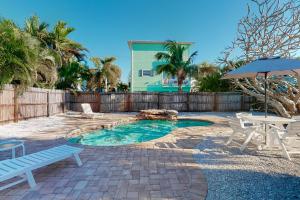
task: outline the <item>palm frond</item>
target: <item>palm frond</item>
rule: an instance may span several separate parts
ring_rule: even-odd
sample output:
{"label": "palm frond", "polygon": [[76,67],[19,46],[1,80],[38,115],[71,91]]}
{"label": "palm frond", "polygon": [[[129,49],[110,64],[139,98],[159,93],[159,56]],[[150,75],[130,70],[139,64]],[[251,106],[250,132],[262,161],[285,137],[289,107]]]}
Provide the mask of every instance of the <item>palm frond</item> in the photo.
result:
{"label": "palm frond", "polygon": [[158,60],[164,60],[168,61],[169,60],[171,56],[167,53],[163,52],[159,52],[155,54],[155,58]]}
{"label": "palm frond", "polygon": [[155,69],[158,74],[160,74],[164,72],[165,73],[173,76],[176,75],[176,69],[174,65],[170,63],[166,64],[161,64],[156,66],[156,69]]}

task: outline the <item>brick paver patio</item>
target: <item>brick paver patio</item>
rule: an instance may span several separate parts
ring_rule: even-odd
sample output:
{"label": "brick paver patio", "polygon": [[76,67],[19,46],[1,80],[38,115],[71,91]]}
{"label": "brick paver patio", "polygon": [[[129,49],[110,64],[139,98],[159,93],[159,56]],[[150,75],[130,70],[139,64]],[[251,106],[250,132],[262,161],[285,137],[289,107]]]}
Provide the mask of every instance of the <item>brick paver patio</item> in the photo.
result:
{"label": "brick paver patio", "polygon": [[[229,129],[224,126],[214,117],[207,116],[205,119],[209,119],[218,123],[208,127],[193,127],[178,129],[174,131],[170,134],[162,138],[136,145],[131,145],[116,147],[98,147],[84,146],[84,150],[80,156],[83,163],[83,167],[78,167],[72,158],[39,169],[34,171],[34,176],[36,180],[37,184],[36,188],[30,189],[27,183],[23,183],[6,190],[0,192],[1,199],[76,199],[186,199],[205,199],[207,191],[207,185],[206,180],[201,171],[198,164],[193,159],[194,148],[200,141],[202,137],[200,132],[206,132],[219,131]],[[118,115],[106,114],[105,120],[97,120],[77,119],[61,117],[62,125],[56,126],[55,124],[46,129],[40,130],[34,130],[34,127],[26,127],[22,128],[24,132],[33,130],[33,134],[28,133],[24,139],[27,153],[30,153],[66,143],[64,137],[66,133],[74,129],[96,126],[103,124],[108,125],[112,122],[121,121],[133,116],[129,114]],[[1,160],[6,158],[8,154],[0,153]],[[1,139],[6,139],[4,134],[0,134]]]}

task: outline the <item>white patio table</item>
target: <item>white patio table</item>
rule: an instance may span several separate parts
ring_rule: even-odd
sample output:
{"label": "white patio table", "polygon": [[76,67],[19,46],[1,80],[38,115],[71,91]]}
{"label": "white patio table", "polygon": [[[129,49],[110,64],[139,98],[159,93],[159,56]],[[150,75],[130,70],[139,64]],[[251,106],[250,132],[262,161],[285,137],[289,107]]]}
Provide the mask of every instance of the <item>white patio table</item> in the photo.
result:
{"label": "white patio table", "polygon": [[[283,127],[283,125],[291,123],[296,121],[295,119],[291,119],[282,117],[274,116],[266,116],[268,117],[263,116],[259,116],[251,115],[253,116],[248,115],[250,116],[243,116],[245,119],[254,123],[263,123],[267,127],[268,124],[272,124],[278,127]],[[267,128],[266,131],[266,143],[264,147],[263,145],[263,149],[278,147],[278,142],[276,142],[276,137],[268,130],[271,130]]]}

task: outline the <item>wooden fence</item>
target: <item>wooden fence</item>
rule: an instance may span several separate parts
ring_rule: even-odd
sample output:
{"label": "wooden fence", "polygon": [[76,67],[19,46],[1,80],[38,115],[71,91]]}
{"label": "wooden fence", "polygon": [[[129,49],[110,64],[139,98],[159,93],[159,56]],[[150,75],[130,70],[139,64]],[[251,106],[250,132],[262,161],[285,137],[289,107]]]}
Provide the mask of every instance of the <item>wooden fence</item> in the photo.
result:
{"label": "wooden fence", "polygon": [[13,121],[38,117],[49,116],[64,112],[65,109],[68,109],[68,106],[66,102],[66,95],[69,95],[69,93],[62,90],[52,90],[37,88],[30,88],[20,96],[17,95],[14,87],[10,85],[6,85],[2,91],[0,91],[0,123],[3,123]]}
{"label": "wooden fence", "polygon": [[52,90],[37,88],[30,88],[20,96],[17,95],[13,86],[7,85],[0,93],[0,123],[2,123],[38,117],[49,116],[65,112],[65,110],[82,111],[80,105],[82,103],[89,103],[91,106],[94,112],[136,112],[143,109],[173,109],[186,112],[217,111],[225,112],[228,111],[245,111],[249,110],[251,105],[254,101],[253,98],[240,93],[183,93],[160,93],[146,92],[124,93],[108,93],[104,94],[94,93],[78,93],[75,95],[63,90]]}
{"label": "wooden fence", "polygon": [[174,109],[179,111],[190,112],[213,111],[221,112],[232,111],[245,111],[249,110],[251,105],[254,101],[252,97],[239,93],[228,92],[224,93],[209,93],[205,92],[197,93],[169,93],[137,92],[135,93],[109,93],[105,94],[91,93],[80,93],[76,95],[71,95],[69,103],[71,110],[77,111],[81,111],[80,104],[83,103],[90,103],[94,112],[135,112],[144,109]]}

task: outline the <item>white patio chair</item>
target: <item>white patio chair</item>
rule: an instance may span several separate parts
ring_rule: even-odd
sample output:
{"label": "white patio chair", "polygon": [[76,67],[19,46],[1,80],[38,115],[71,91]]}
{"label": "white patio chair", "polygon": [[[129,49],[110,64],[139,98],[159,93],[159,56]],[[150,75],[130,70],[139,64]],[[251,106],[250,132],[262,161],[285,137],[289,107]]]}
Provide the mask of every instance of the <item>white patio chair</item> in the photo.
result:
{"label": "white patio chair", "polygon": [[[229,119],[228,117],[230,127],[233,129],[233,132],[226,143],[226,145],[228,145],[233,142],[239,144],[237,145],[241,145],[240,148],[241,151],[244,151],[245,148],[249,143],[252,139],[258,146],[261,143],[262,137],[261,138],[262,134],[260,130],[261,128],[261,126],[259,125],[255,125],[252,123],[245,126],[245,122],[248,123],[250,122],[244,121],[241,117],[240,119],[231,117]],[[243,143],[242,144],[237,141],[234,140],[234,138],[238,138],[238,135],[241,135],[245,139]]]}
{"label": "white patio chair", "polygon": [[36,183],[32,173],[33,170],[40,168],[59,161],[63,160],[72,156],[74,157],[79,167],[82,163],[79,157],[79,154],[83,149],[66,145],[60,146],[30,154],[26,155],[16,158],[4,160],[0,161],[0,182],[5,181],[18,176],[22,176],[22,179],[12,182],[0,187],[0,191],[15,185],[23,182],[27,180],[31,188],[35,187]]}
{"label": "white patio chair", "polygon": [[[300,115],[293,116],[292,119],[295,119],[297,122],[300,122]],[[297,132],[297,134],[300,137],[300,131],[299,132]],[[295,123],[294,126],[296,126]],[[300,127],[299,127],[300,128]],[[300,129],[299,129],[300,130]]]}
{"label": "white patio chair", "polygon": [[103,118],[104,114],[102,113],[96,113],[92,111],[90,104],[86,103],[82,104],[81,105],[81,106],[83,113],[82,115],[85,117],[90,118]]}
{"label": "white patio chair", "polygon": [[274,125],[267,125],[271,128],[270,132],[275,135],[274,136],[277,140],[278,143],[281,148],[284,155],[288,160],[291,160],[290,154],[300,154],[300,121],[296,121],[289,124],[286,128],[278,127]]}
{"label": "white patio chair", "polygon": [[253,124],[253,122],[248,121],[243,118],[243,117],[248,116],[252,116],[252,113],[242,112],[238,112],[240,113],[236,113],[236,119],[237,117],[240,121],[241,125],[245,127],[246,126],[252,126]]}

